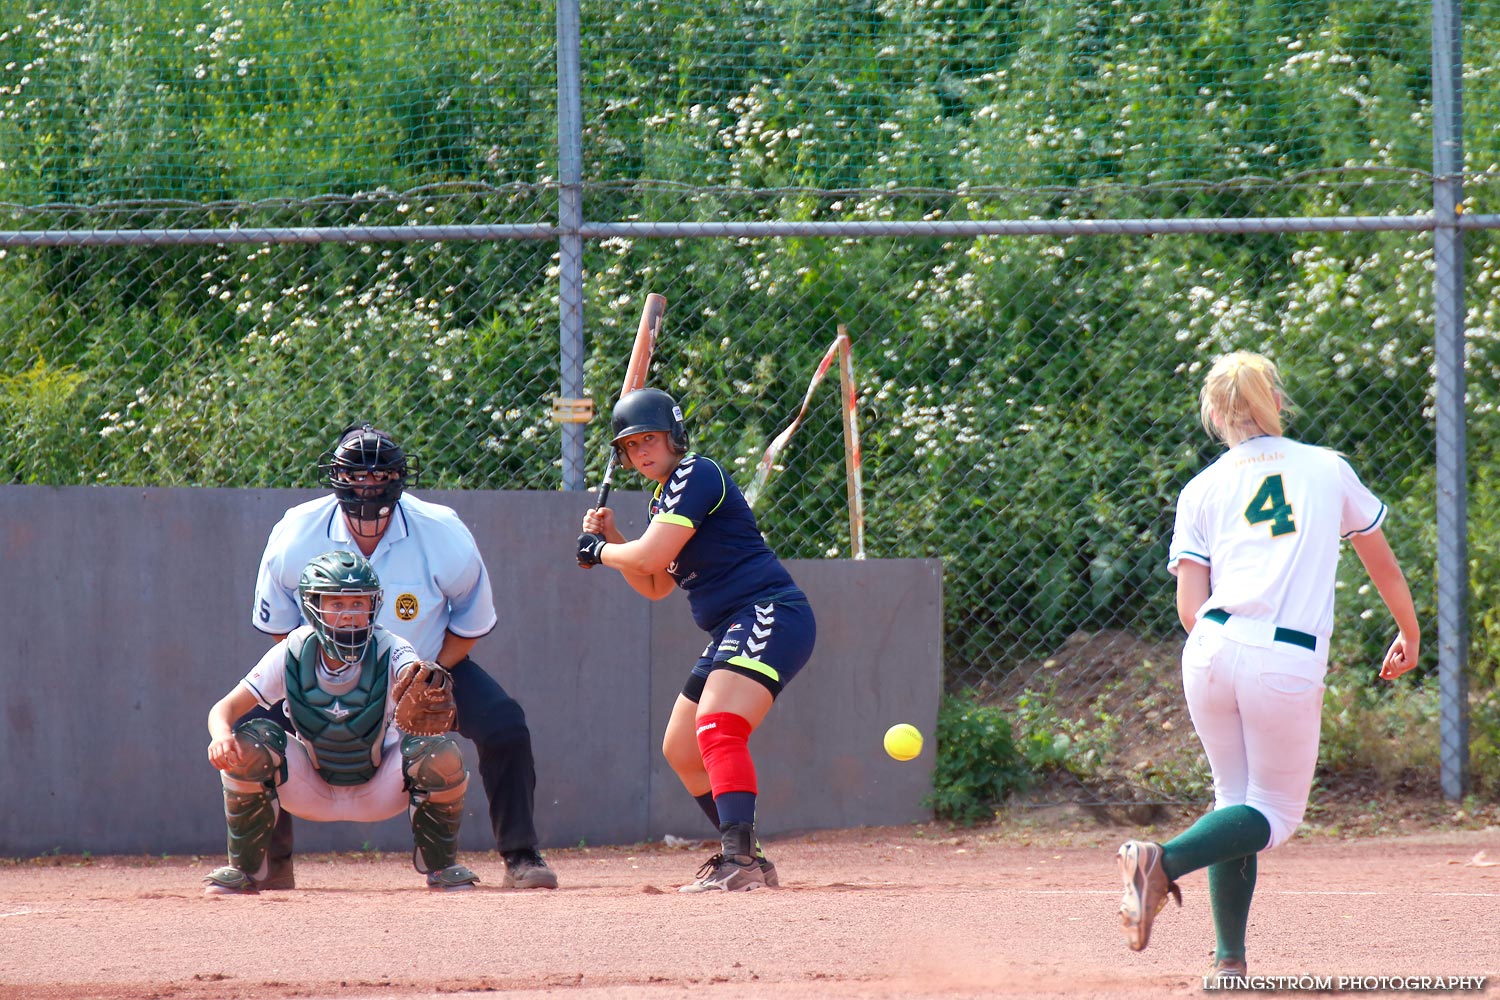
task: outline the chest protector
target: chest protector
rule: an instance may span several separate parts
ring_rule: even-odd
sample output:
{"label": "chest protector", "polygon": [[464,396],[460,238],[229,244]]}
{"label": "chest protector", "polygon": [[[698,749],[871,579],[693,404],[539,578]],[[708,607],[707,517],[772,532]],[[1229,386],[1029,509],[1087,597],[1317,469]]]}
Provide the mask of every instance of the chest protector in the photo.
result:
{"label": "chest protector", "polygon": [[361,663],[358,682],[350,691],[337,695],[330,694],[318,685],[319,646],[316,635],[311,632],[298,648],[288,647],[286,659],[287,710],[298,734],[311,749],[318,774],[330,785],[354,785],[368,782],[376,772],[379,759],[378,752],[386,730],[385,716],[389,685],[390,641],[377,631],[377,640],[370,644]]}

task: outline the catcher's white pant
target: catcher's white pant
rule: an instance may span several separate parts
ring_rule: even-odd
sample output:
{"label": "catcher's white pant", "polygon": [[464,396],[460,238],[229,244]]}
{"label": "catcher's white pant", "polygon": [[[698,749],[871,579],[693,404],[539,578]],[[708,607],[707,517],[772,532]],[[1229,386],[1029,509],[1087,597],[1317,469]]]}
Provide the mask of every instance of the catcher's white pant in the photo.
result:
{"label": "catcher's white pant", "polygon": [[410,800],[404,784],[403,760],[399,740],[384,745],[382,758],[376,773],[368,782],[358,785],[332,785],[323,780],[315,770],[305,745],[295,738],[289,738],[287,750],[288,778],[276,789],[281,807],[292,815],[315,821],[342,821],[377,822],[406,812]]}
{"label": "catcher's white pant", "polygon": [[1290,839],[1303,818],[1314,775],[1318,749],[1328,640],[1319,638],[1317,652],[1272,639],[1275,625],[1233,617],[1225,624],[1199,617],[1184,647],[1182,660],[1184,691],[1193,724],[1208,757],[1214,784],[1216,809],[1239,804],[1250,805],[1265,816],[1272,830],[1268,850]]}

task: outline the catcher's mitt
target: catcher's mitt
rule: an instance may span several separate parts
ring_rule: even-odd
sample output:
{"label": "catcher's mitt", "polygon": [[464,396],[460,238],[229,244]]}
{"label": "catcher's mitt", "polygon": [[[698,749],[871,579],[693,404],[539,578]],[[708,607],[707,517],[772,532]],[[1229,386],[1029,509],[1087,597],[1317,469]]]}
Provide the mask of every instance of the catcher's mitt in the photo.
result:
{"label": "catcher's mitt", "polygon": [[418,661],[409,665],[398,677],[392,692],[395,703],[394,719],[398,727],[407,734],[419,736],[434,736],[443,734],[453,728],[456,718],[456,708],[451,673],[436,662]]}

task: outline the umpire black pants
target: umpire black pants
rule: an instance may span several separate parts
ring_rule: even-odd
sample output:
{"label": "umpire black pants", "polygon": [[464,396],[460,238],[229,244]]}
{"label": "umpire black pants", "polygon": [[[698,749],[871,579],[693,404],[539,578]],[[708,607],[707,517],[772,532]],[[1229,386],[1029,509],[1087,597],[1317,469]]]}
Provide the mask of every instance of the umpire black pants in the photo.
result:
{"label": "umpire black pants", "polygon": [[[499,852],[537,847],[534,814],[536,776],[531,738],[522,707],[497,681],[468,657],[453,667],[454,696],[458,706],[457,732],[475,743],[481,780],[488,800],[490,819]],[[283,810],[276,825],[268,855],[274,865],[291,857],[293,850],[292,817]],[[243,718],[264,717],[288,725],[280,704],[274,710],[254,709]]]}

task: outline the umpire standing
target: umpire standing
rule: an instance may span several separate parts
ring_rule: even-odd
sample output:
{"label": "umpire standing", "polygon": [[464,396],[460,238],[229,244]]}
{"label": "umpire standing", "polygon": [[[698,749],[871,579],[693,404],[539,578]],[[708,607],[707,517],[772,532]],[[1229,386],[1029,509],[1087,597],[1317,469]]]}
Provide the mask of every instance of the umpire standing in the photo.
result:
{"label": "umpire standing", "polygon": [[[376,621],[411,642],[421,659],[436,661],[451,671],[458,708],[457,731],[475,743],[495,837],[506,866],[503,886],[515,888],[557,888],[557,877],[538,852],[533,816],[536,778],[531,738],[521,705],[467,655],[478,640],[498,624],[489,577],[471,532],[452,509],[403,492],[417,481],[419,470],[389,434],[364,421],[347,426],[318,466],[322,484],[331,488],[333,494],[290,508],[271,531],[259,566],[253,609],[253,625],[278,641],[301,622],[296,588],[301,570],[315,555],[337,549],[356,551],[368,559],[384,585],[385,599]],[[283,811],[270,848],[270,871],[261,888],[293,888],[291,817]]]}

